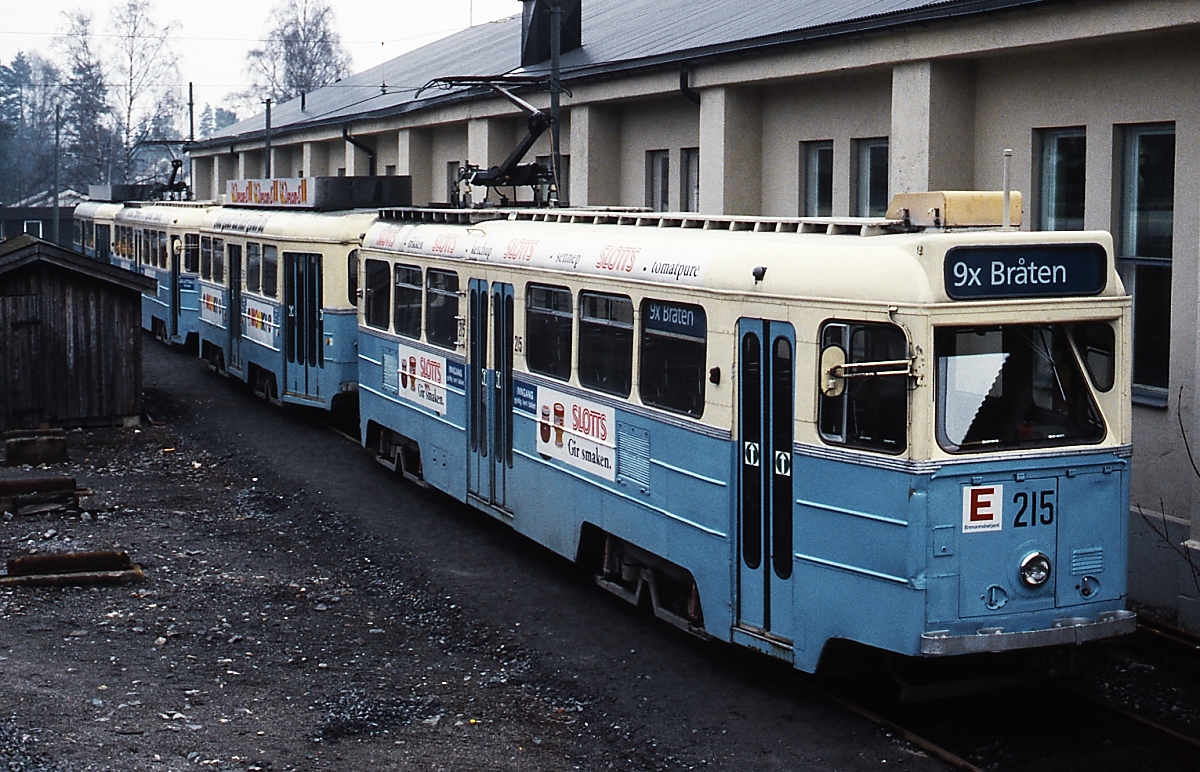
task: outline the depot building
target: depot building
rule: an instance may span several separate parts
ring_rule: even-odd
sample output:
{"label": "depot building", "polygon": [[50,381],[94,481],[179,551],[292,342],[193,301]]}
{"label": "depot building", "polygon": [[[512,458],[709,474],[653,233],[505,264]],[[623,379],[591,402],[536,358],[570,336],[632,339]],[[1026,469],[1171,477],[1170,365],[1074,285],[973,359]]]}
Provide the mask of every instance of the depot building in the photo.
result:
{"label": "depot building", "polygon": [[[712,0],[563,0],[558,131],[532,132],[529,112],[482,81],[505,76],[520,99],[550,111],[549,2],[525,0],[510,19],[474,27],[284,104],[232,126],[190,147],[193,195],[219,200],[231,178],[408,175],[415,203],[476,203],[488,196],[488,189],[459,184],[460,169],[499,167],[525,137],[537,137],[526,157],[557,169],[555,190],[492,188],[491,201],[553,196],[573,206],[612,206],[766,216],[880,215],[898,191],[1001,189],[1009,149],[1009,183],[1025,195],[1024,230],[1104,229],[1114,234],[1122,279],[1133,298],[1134,440],[1130,567],[1130,599],[1174,613],[1200,630],[1200,511],[1200,462],[1187,447],[1200,448],[1196,387],[1200,374],[1200,99],[1200,0],[911,0],[882,4],[875,0],[765,0],[745,6]],[[551,165],[555,132],[561,161]]]}

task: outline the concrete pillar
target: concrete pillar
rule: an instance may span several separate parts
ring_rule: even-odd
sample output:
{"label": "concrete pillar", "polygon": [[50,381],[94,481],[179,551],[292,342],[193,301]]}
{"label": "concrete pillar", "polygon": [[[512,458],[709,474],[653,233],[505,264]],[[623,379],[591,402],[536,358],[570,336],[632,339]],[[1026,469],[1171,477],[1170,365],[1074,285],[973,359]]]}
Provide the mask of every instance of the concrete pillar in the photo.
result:
{"label": "concrete pillar", "polygon": [[974,74],[969,65],[928,61],[900,63],[893,68],[891,126],[889,141],[889,187],[891,193],[936,190],[969,190],[975,187],[975,156],[974,139],[975,95]]}
{"label": "concrete pillar", "polygon": [[728,87],[703,90],[700,110],[700,212],[706,214],[733,214],[756,215],[762,210],[762,116],[761,101],[757,92]]}
{"label": "concrete pillar", "polygon": [[616,110],[597,105],[572,106],[569,126],[571,157],[570,202],[572,206],[620,205],[620,154],[621,150],[620,117]]}
{"label": "concrete pillar", "polygon": [[[498,165],[505,160],[515,147],[517,140],[512,122],[501,118],[480,118],[470,120],[467,125],[467,164],[475,165],[485,170]],[[488,188],[476,187],[471,190],[472,201],[481,202],[488,193]],[[511,190],[504,190],[504,195],[510,194]],[[528,162],[532,159],[526,158],[522,162]]]}
{"label": "concrete pillar", "polygon": [[424,129],[411,128],[400,130],[398,134],[397,175],[406,175],[411,178],[413,203],[419,205],[434,201],[433,190],[432,145],[430,132]]}

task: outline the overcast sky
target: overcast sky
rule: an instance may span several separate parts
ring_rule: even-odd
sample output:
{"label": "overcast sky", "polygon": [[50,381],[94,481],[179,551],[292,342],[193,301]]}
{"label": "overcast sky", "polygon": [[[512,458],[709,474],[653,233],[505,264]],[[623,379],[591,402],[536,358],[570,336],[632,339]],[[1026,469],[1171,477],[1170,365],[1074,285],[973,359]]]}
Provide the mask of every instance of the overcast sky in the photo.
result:
{"label": "overcast sky", "polygon": [[[279,0],[154,0],[154,19],[160,24],[171,23],[178,48],[182,90],[194,82],[196,105],[219,104],[225,94],[242,90],[248,85],[244,69],[246,52],[259,45],[269,26],[269,15]],[[515,15],[522,9],[517,0],[329,0],[343,45],[352,56],[351,72],[358,72],[465,27]],[[7,65],[18,51],[36,52],[56,61],[52,48],[55,34],[65,30],[64,12],[81,9],[92,12],[95,32],[106,31],[115,0],[0,0],[0,61]]]}

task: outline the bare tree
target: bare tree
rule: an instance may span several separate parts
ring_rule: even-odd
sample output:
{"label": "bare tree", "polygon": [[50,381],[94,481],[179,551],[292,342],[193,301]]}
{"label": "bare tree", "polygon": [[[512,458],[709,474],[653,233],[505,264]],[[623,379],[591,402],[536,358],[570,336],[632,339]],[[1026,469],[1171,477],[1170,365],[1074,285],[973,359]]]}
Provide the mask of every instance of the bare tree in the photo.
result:
{"label": "bare tree", "polygon": [[171,25],[158,25],[152,18],[153,0],[121,0],[113,10],[111,21],[116,48],[115,63],[111,80],[116,127],[121,139],[121,154],[117,163],[117,175],[126,181],[145,181],[162,175],[169,166],[170,153],[145,143],[155,140],[179,138],[177,123],[183,106],[176,85],[179,81],[178,60],[170,45]]}
{"label": "bare tree", "polygon": [[269,98],[276,102],[282,102],[334,82],[349,73],[350,59],[334,29],[333,12],[326,0],[284,0],[271,13],[275,23],[270,29],[264,46],[250,51],[247,55],[247,69],[253,85],[245,96],[259,101]]}

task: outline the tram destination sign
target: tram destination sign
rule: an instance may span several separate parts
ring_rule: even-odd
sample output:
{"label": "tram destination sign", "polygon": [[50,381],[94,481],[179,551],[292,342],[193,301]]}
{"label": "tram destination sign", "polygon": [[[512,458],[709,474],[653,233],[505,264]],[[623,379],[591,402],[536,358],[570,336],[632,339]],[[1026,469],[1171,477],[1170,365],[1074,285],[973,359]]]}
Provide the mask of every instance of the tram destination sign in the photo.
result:
{"label": "tram destination sign", "polygon": [[1103,246],[1095,243],[1078,244],[1056,244],[955,247],[947,252],[943,267],[946,292],[953,300],[964,300],[1096,295],[1103,291],[1107,283],[1107,258]]}

